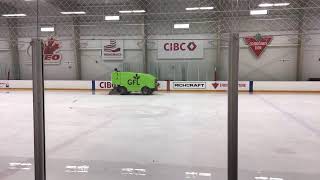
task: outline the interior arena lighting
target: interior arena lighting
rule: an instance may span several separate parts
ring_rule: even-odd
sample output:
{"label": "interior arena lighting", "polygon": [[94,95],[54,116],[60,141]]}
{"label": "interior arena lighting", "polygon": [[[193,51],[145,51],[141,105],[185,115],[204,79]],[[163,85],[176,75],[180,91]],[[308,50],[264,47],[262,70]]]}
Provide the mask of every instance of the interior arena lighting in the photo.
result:
{"label": "interior arena lighting", "polygon": [[213,10],[215,8],[213,7],[200,7],[200,10]]}
{"label": "interior arena lighting", "polygon": [[74,12],[70,11],[72,12],[61,12],[61,14],[68,15],[77,15],[86,14],[86,12],[82,11],[72,11]]}
{"label": "interior arena lighting", "polygon": [[105,16],[105,20],[108,21],[119,21],[120,20],[120,16]]}
{"label": "interior arena lighting", "polygon": [[275,4],[267,3],[263,3],[258,5],[260,6],[258,7],[273,7],[274,5]]}
{"label": "interior arena lighting", "polygon": [[2,14],[3,17],[24,17],[27,15],[25,14]]}
{"label": "interior arena lighting", "polygon": [[263,3],[258,5],[260,6],[258,7],[273,7],[276,6],[274,7],[287,6],[291,4],[289,3],[272,3],[274,4],[270,3]]}
{"label": "interior arena lighting", "polygon": [[250,13],[250,15],[267,15],[268,14],[268,10],[251,10]]}
{"label": "interior arena lighting", "polygon": [[119,13],[123,13],[124,14],[128,13],[132,13],[132,11],[126,10],[122,11],[119,11]]}
{"label": "interior arena lighting", "polygon": [[198,7],[189,7],[191,8],[186,8],[187,11],[192,11],[201,9]]}
{"label": "interior arena lighting", "polygon": [[190,24],[174,24],[174,29],[189,29],[190,28]]}
{"label": "interior arena lighting", "polygon": [[285,180],[282,178],[268,177],[259,176],[261,177],[254,177],[255,180]]}
{"label": "interior arena lighting", "polygon": [[277,7],[282,6],[289,6],[291,4],[289,3],[276,3],[273,5]]}
{"label": "interior arena lighting", "polygon": [[137,13],[144,13],[147,11],[143,10],[123,10],[121,11],[118,12],[124,14]]}
{"label": "interior arena lighting", "polygon": [[53,27],[41,27],[41,32],[54,32],[55,30],[55,28]]}
{"label": "interior arena lighting", "polygon": [[211,177],[213,175],[210,173],[201,173],[201,172],[197,175],[205,177]]}
{"label": "interior arena lighting", "polygon": [[185,9],[188,11],[192,11],[199,10],[212,10],[215,8],[213,7],[190,7]]}
{"label": "interior arena lighting", "polygon": [[256,177],[253,179],[258,180],[269,180],[269,177],[265,177],[259,176],[261,177]]}
{"label": "interior arena lighting", "polygon": [[147,11],[143,10],[134,10],[131,12],[136,13],[145,13]]}

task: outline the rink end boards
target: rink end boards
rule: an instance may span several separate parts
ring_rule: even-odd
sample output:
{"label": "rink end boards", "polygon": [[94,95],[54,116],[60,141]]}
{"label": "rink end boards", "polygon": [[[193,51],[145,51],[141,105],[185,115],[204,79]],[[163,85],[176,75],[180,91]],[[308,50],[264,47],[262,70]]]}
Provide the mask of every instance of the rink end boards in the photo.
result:
{"label": "rink end boards", "polygon": [[[320,82],[316,81],[239,81],[239,87],[238,85],[239,92],[258,93],[320,93]],[[224,81],[159,81],[159,86],[158,90],[162,92],[177,92],[181,93],[186,92],[200,93],[221,92],[226,92],[228,89],[228,82]],[[94,80],[90,81],[45,81],[45,90],[62,91],[107,91],[112,89],[112,83],[109,81],[98,81]],[[0,91],[24,91],[32,89],[32,80],[0,80]]]}

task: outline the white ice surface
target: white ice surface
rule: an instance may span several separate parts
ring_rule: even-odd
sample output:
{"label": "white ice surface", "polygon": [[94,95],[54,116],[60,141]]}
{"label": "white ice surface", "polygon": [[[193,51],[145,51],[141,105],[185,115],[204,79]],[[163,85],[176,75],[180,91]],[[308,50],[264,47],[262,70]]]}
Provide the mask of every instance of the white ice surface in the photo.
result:
{"label": "white ice surface", "polygon": [[[87,92],[46,92],[46,123],[48,176],[52,179],[71,179],[65,176],[65,165],[81,165],[85,164],[90,166],[90,177],[81,179],[101,179],[107,175],[113,179],[122,179],[121,168],[137,167],[146,169],[148,175],[154,179],[175,179],[188,178],[185,171],[208,173],[212,173],[212,180],[221,180],[226,179],[227,156],[227,95],[210,93],[206,94],[194,93],[159,93],[153,96],[141,96],[137,95],[121,96],[111,96],[100,93],[93,95]],[[252,179],[259,176],[283,178],[285,180],[319,180],[320,154],[320,94],[241,94],[239,98],[239,156],[240,180]],[[33,139],[32,92],[5,92],[1,91],[0,99],[0,179],[19,179],[26,171],[12,172],[8,167],[9,162],[33,162]],[[128,178],[133,179],[139,176],[130,174]]]}

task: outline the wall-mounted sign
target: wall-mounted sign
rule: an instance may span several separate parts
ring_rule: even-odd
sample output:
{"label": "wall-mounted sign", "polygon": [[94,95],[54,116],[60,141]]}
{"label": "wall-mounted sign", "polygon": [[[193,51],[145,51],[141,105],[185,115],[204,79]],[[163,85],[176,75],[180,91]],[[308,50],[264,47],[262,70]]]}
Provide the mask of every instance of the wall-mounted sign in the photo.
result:
{"label": "wall-mounted sign", "polygon": [[263,36],[260,34],[258,34],[254,36],[249,36],[244,38],[245,43],[248,45],[251,50],[256,56],[256,57],[260,57],[264,51],[271,42],[273,38],[272,36]]}
{"label": "wall-mounted sign", "polygon": [[44,64],[60,64],[61,62],[62,56],[63,55],[59,52],[62,46],[61,47],[61,42],[56,39],[58,38],[53,37],[49,37],[48,39],[44,41],[43,54],[43,58]]}
{"label": "wall-mounted sign", "polygon": [[103,60],[123,60],[124,58],[124,45],[123,40],[106,40],[102,42],[102,56]]}
{"label": "wall-mounted sign", "polygon": [[158,59],[200,59],[204,57],[204,52],[203,41],[199,40],[169,40],[171,41],[163,40],[159,40],[158,43]]}

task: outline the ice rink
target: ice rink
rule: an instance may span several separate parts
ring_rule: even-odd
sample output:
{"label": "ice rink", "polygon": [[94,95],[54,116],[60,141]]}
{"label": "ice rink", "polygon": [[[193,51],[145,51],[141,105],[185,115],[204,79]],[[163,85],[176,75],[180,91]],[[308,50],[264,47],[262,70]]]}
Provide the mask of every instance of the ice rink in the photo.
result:
{"label": "ice rink", "polygon": [[[91,92],[61,91],[50,91],[45,94],[46,112],[46,123],[47,173],[48,179],[71,180],[85,179],[96,180],[106,179],[111,180],[137,179],[170,180],[194,179],[209,180],[227,180],[227,93],[158,93],[152,96],[131,95],[127,96],[110,96],[102,92],[92,96]],[[242,93],[239,97],[239,180],[320,180],[320,94],[252,94]],[[31,91],[0,91],[0,180],[33,180],[33,136],[32,95]]]}

